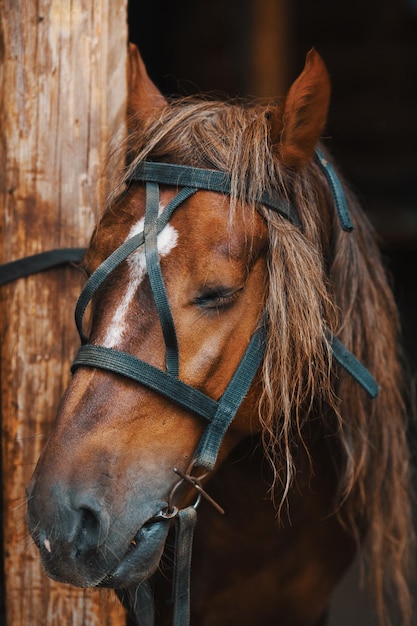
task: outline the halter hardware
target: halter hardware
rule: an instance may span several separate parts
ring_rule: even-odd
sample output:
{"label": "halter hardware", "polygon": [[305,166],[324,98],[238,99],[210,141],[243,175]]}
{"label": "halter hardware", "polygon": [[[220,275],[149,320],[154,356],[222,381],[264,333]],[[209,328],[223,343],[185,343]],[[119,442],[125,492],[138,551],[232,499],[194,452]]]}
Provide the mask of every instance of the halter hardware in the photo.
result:
{"label": "halter hardware", "polygon": [[156,521],[160,519],[174,519],[179,513],[179,509],[174,503],[176,494],[180,487],[185,483],[192,486],[197,492],[197,498],[191,506],[196,510],[197,510],[201,501],[202,497],[208,501],[220,514],[224,514],[225,510],[209,495],[202,485],[202,481],[209,475],[210,471],[205,471],[197,477],[191,474],[196,463],[196,459],[192,460],[185,473],[177,468],[173,468],[174,473],[175,473],[181,478],[173,487],[168,498],[168,505],[157,514],[153,519]]}

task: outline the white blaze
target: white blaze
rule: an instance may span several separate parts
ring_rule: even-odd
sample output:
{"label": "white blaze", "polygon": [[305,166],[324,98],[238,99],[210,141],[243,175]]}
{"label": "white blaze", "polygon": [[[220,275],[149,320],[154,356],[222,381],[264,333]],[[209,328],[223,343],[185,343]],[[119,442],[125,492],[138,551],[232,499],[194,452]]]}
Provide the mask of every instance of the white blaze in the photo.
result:
{"label": "white blaze", "polygon": [[[115,347],[124,335],[127,329],[126,318],[129,307],[141,283],[147,272],[144,248],[143,244],[139,249],[133,252],[127,259],[128,269],[128,285],[115,311],[111,322],[101,344],[108,348]],[[157,246],[160,257],[165,256],[176,246],[178,238],[178,232],[168,223],[157,237]],[[132,226],[126,239],[126,241],[136,235],[143,231],[144,223],[144,218],[141,218],[137,223]]]}

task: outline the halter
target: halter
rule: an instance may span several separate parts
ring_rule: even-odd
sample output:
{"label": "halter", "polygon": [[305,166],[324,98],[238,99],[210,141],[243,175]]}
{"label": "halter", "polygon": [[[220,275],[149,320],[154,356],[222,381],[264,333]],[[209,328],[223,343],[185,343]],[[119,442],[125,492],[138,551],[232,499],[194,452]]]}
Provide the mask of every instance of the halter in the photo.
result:
{"label": "halter", "polygon": [[[96,269],[87,282],[76,305],[75,318],[82,344],[71,367],[73,372],[79,367],[93,367],[120,374],[141,384],[206,420],[206,426],[197,448],[191,467],[183,474],[177,470],[182,482],[186,481],[197,489],[199,495],[196,504],[179,511],[174,505],[173,495],[179,484],[175,485],[165,509],[155,516],[155,521],[176,518],[176,559],[174,571],[174,626],[186,626],[189,622],[189,581],[192,541],[198,503],[201,495],[210,499],[201,485],[201,477],[192,474],[194,468],[208,472],[214,468],[223,438],[244,399],[263,360],[267,332],[265,320],[261,319],[227,388],[217,401],[179,379],[179,353],[175,327],[160,266],[156,237],[163,229],[176,209],[199,190],[231,194],[231,176],[222,172],[162,163],[142,162],[135,167],[127,182],[145,182],[146,192],[146,207],[143,231],[124,242]],[[159,369],[128,353],[97,345],[88,344],[88,339],[83,331],[83,318],[86,308],[99,288],[116,268],[141,246],[144,246],[147,271],[162,330],[166,351],[166,370]],[[378,386],[369,371],[334,336],[328,335],[335,360],[362,386],[372,399],[378,394]],[[342,186],[333,168],[318,149],[316,155],[317,161],[329,184],[342,229],[349,233],[353,228]],[[302,225],[294,207],[278,198],[265,193],[259,203],[283,216],[296,226]],[[138,592],[141,599],[148,598],[144,608],[135,608],[135,616],[141,626],[150,626],[153,622],[153,611],[149,609],[150,590],[148,584],[142,584],[132,597]],[[159,184],[176,186],[181,189],[159,216]],[[128,590],[122,601],[132,607]]]}

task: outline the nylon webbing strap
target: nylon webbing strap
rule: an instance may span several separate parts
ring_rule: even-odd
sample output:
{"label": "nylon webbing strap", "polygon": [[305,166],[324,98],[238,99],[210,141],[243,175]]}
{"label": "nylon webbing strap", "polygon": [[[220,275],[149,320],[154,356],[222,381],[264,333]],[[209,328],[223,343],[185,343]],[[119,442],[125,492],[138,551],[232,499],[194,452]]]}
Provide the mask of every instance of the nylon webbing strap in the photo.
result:
{"label": "nylon webbing strap", "polygon": [[322,151],[318,147],[315,151],[318,163],[327,180],[330,187],[337,212],[342,229],[350,233],[354,228],[350,217],[345,194],[340,181],[331,163],[326,158]]}
{"label": "nylon webbing strap", "polygon": [[253,381],[263,359],[265,348],[266,329],[262,326],[253,334],[250,342],[228,386],[220,399],[217,411],[210,424],[206,427],[198,446],[196,456],[196,466],[201,466],[210,470],[214,468],[223,438],[228,428],[235,416]]}
{"label": "nylon webbing strap", "polygon": [[67,263],[80,263],[85,253],[86,248],[65,248],[61,249],[55,249],[33,255],[14,261],[0,265],[0,285],[15,281],[20,278],[26,277]]}
{"label": "nylon webbing strap", "polygon": [[174,611],[173,626],[188,626],[190,619],[190,577],[193,537],[197,516],[196,510],[192,505],[178,512],[176,520],[176,533],[175,550],[174,573],[173,589]]}
{"label": "nylon webbing strap", "polygon": [[89,340],[83,331],[83,317],[86,309],[93,296],[111,272],[135,250],[144,243],[144,239],[143,232],[141,232],[126,241],[123,245],[119,247],[108,257],[103,262],[90,277],[84,287],[77,302],[75,310],[75,322],[82,343],[85,343]]}
{"label": "nylon webbing strap", "polygon": [[367,369],[335,336],[332,336],[331,341],[332,352],[335,359],[362,387],[368,394],[371,398],[375,398],[378,394],[379,390],[379,386],[373,377]]}
{"label": "nylon webbing strap", "polygon": [[148,387],[186,409],[195,413],[207,420],[213,419],[218,407],[218,403],[198,390],[186,384],[176,377],[145,362],[127,353],[96,345],[87,344],[80,347],[72,366],[73,373],[79,366],[95,367],[125,376]]}
{"label": "nylon webbing strap", "polygon": [[[90,277],[83,289],[76,305],[75,312],[75,320],[77,329],[81,339],[82,343],[86,343],[88,340],[83,331],[83,317],[86,309],[93,296],[112,271],[132,253],[144,243],[144,234],[143,231],[127,240],[120,246],[106,259],[101,264]],[[163,230],[175,209],[188,198],[196,193],[196,189],[185,188],[178,193],[168,205],[160,216],[158,216],[156,230],[158,235]]]}
{"label": "nylon webbing strap", "polygon": [[159,185],[155,183],[146,182],[146,207],[144,227],[146,265],[153,295],[157,310],[161,326],[166,348],[166,370],[175,376],[178,376],[179,370],[179,359],[177,338],[173,319],[167,296],[160,266],[158,249],[157,244],[157,221],[159,206]]}
{"label": "nylon webbing strap", "polygon": [[[157,164],[142,164],[146,171],[146,207],[144,231],[122,244],[93,274],[82,293],[76,309],[77,326],[82,337],[82,321],[85,308],[98,288],[112,271],[135,250],[144,243],[147,270],[166,346],[166,371],[161,370],[129,354],[102,346],[88,345],[81,346],[72,367],[73,371],[79,366],[96,367],[125,376],[142,384],[182,407],[206,419],[208,423],[201,438],[196,452],[195,465],[210,470],[214,468],[223,439],[251,385],[263,359],[266,341],[266,330],[263,325],[254,333],[234,374],[218,402],[178,379],[179,357],[175,328],[160,266],[157,244],[157,237],[176,207],[199,188],[228,193],[223,175],[211,177],[215,173],[187,168]],[[179,511],[176,520],[176,536],[173,590],[174,610],[173,626],[188,626],[190,619],[190,574],[193,536],[197,515],[194,506]],[[373,398],[378,392],[378,386],[369,372],[336,338],[330,337],[334,358]],[[135,593],[141,594],[141,603],[135,611],[135,598],[129,597],[128,602],[140,626],[153,626],[154,617],[150,599],[144,597],[150,588],[141,586]],[[332,170],[324,169],[330,183],[342,227],[349,231],[351,226],[342,188],[334,182]],[[159,182],[188,186],[178,193],[159,218]],[[179,181],[178,174],[186,177]]]}
{"label": "nylon webbing strap", "polygon": [[[138,181],[151,182],[182,187],[190,187],[199,190],[204,190],[228,194],[231,194],[231,176],[227,173],[223,172],[180,165],[145,161],[138,164],[130,175],[129,180]],[[260,198],[260,203],[284,216],[293,224],[299,226],[301,222],[294,208],[288,202],[281,198],[273,197],[266,193]]]}
{"label": "nylon webbing strap", "polygon": [[203,440],[199,447],[199,465],[212,469],[222,438],[247,393],[262,360],[264,351],[265,328],[261,327],[252,336],[239,365],[228,386],[218,402],[182,381],[177,377],[131,355],[114,349],[90,344],[80,346],[71,368],[73,372],[79,367],[95,367],[123,375],[157,392],[186,409],[213,423],[212,428],[208,427],[203,435]]}

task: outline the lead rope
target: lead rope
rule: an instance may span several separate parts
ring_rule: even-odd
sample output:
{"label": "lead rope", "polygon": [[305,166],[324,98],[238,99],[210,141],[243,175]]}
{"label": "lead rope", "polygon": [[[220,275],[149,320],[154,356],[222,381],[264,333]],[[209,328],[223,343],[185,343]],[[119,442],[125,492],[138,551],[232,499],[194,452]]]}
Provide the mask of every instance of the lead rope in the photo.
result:
{"label": "lead rope", "polygon": [[[197,509],[203,496],[220,514],[224,514],[224,510],[203,488],[201,482],[210,472],[206,471],[199,476],[193,476],[192,472],[197,460],[193,460],[184,474],[180,469],[174,468],[174,472],[182,479],[173,486],[169,496],[167,506],[155,517],[154,521],[175,519],[175,535],[174,558],[173,581],[171,599],[173,606],[173,626],[188,626],[190,622],[190,582],[192,551],[194,531],[197,519]],[[155,612],[152,591],[149,581],[145,581],[138,586],[115,591],[117,595],[131,617],[135,619],[138,626],[154,626]],[[198,491],[197,498],[193,505],[180,510],[174,505],[175,494],[185,481]]]}
{"label": "lead rope", "polygon": [[173,590],[174,607],[173,626],[188,626],[190,619],[190,579],[193,538],[197,517],[197,512],[195,506],[188,506],[187,508],[180,510],[176,518],[176,527],[175,550]]}
{"label": "lead rope", "polygon": [[0,286],[14,281],[19,279],[63,265],[69,264],[75,267],[80,264],[86,250],[85,248],[64,248],[62,249],[55,249],[36,254],[0,265]]}
{"label": "lead rope", "polygon": [[[206,471],[199,476],[193,476],[192,471],[198,460],[194,458],[185,473],[174,467],[174,472],[180,476],[181,480],[173,488],[169,497],[167,513],[176,516],[176,529],[173,584],[172,593],[172,601],[174,605],[173,626],[188,626],[190,619],[190,579],[193,538],[197,517],[197,510],[202,496],[215,507],[220,514],[224,514],[224,510],[203,488],[201,482],[210,472]],[[198,493],[197,499],[193,505],[179,511],[173,503],[176,492],[184,481],[194,487]]]}

